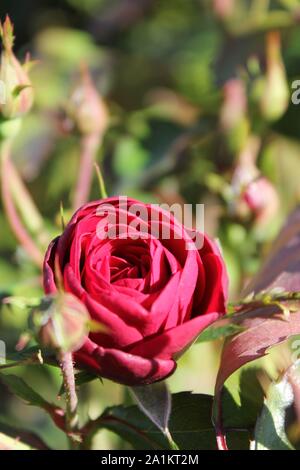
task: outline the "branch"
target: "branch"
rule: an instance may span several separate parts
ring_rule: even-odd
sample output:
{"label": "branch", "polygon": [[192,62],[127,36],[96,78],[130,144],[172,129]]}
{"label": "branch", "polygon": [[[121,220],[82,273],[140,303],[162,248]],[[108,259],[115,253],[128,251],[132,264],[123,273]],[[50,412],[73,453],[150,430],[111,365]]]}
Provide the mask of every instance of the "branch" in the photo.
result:
{"label": "branch", "polygon": [[9,171],[9,176],[11,191],[13,197],[20,213],[29,230],[36,236],[42,244],[47,244],[49,241],[49,235],[45,232],[43,219],[30,194],[27,189],[18,172],[14,164],[10,158],[6,161],[6,166]]}
{"label": "branch", "polygon": [[77,184],[75,189],[73,207],[74,211],[78,209],[88,201],[92,180],[93,171],[94,165],[96,159],[97,151],[99,147],[101,140],[100,136],[98,134],[90,134],[82,137],[81,142],[81,152],[79,174]]}
{"label": "branch", "polygon": [[40,267],[43,265],[43,257],[41,253],[23,225],[20,218],[13,201],[11,191],[11,182],[10,178],[11,176],[10,153],[11,144],[8,142],[3,142],[1,149],[1,175],[2,197],[4,209],[11,228],[17,239],[34,262]]}
{"label": "branch", "polygon": [[76,438],[76,434],[78,425],[78,417],[77,412],[78,400],[76,392],[75,381],[74,369],[73,365],[72,352],[62,352],[59,357],[63,378],[64,386],[66,393],[66,427],[67,431],[70,441],[70,445],[72,449],[76,449],[78,445]]}

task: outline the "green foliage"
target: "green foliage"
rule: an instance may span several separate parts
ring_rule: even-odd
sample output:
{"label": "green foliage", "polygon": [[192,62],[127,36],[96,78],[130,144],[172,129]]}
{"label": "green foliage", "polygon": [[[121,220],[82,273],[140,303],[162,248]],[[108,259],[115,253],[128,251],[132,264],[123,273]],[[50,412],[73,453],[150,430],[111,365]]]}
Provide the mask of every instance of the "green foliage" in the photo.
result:
{"label": "green foliage", "polygon": [[163,382],[141,387],[132,387],[131,392],[141,411],[157,426],[167,439],[171,449],[178,449],[176,442],[173,439],[169,429],[169,424],[172,406],[172,399],[171,394],[165,382]]}
{"label": "green foliage", "polygon": [[268,395],[265,401],[262,412],[257,422],[255,430],[255,439],[252,447],[256,450],[293,450],[292,444],[290,443],[286,434],[286,417],[288,408],[293,404],[293,394],[291,386],[285,377],[283,380],[277,383],[273,383],[268,390]]}
{"label": "green foliage", "polygon": [[[193,395],[187,392],[183,392],[172,397],[172,412],[169,425],[170,432],[180,449],[190,450],[195,449],[210,449],[215,448],[213,427],[211,421],[211,397]],[[135,406],[125,408],[121,406],[111,408],[105,411],[100,420],[100,425],[117,433],[123,438],[130,442],[137,449],[169,449],[169,444],[167,439],[147,417]]]}
{"label": "green foliage", "polygon": [[[213,402],[211,396],[182,392],[172,395],[172,409],[169,422],[169,431],[180,450],[216,450],[215,433],[211,415]],[[116,433],[131,444],[136,449],[169,449],[170,444],[165,436],[137,406],[119,406],[107,409],[99,419],[95,421],[89,438],[103,428],[108,429]],[[229,392],[226,392],[226,406],[227,410],[226,421],[228,428],[238,427],[239,423],[235,421],[235,416],[241,411],[235,402]],[[234,449],[245,449],[249,448],[249,432],[248,434],[242,429],[233,433],[229,432],[229,440]],[[250,424],[254,426],[255,421]]]}
{"label": "green foliage", "polygon": [[31,405],[36,406],[43,408],[47,406],[47,402],[42,397],[23,381],[20,377],[13,375],[9,375],[1,374],[1,381],[14,393],[19,397],[26,402]]}
{"label": "green foliage", "polygon": [[142,148],[141,144],[137,141],[130,137],[125,137],[122,139],[120,139],[116,148],[114,158],[114,168],[118,176],[126,178],[133,178],[140,173],[145,166],[149,157],[146,150]]}
{"label": "green foliage", "polygon": [[233,324],[228,323],[227,325],[219,326],[212,326],[203,331],[199,337],[197,341],[197,342],[201,343],[202,342],[213,341],[225,338],[231,336],[232,336],[240,332],[241,332],[242,328],[240,326]]}

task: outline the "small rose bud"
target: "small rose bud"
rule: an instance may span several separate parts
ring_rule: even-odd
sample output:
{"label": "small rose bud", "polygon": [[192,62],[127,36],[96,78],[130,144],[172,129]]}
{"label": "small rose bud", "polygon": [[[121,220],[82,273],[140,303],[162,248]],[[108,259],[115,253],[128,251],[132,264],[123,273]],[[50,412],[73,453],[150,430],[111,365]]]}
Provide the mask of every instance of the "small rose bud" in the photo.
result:
{"label": "small rose bud", "polygon": [[67,293],[58,293],[57,295],[49,296],[44,298],[40,306],[33,311],[31,319],[37,332],[37,336],[40,342],[44,347],[65,352],[73,352],[81,348],[89,332],[89,327],[90,317],[84,305],[75,297],[71,294]]}
{"label": "small rose bud", "polygon": [[254,217],[256,225],[265,225],[269,223],[274,217],[277,213],[279,208],[279,198],[276,189],[268,179],[262,176],[248,184],[244,191],[243,195],[243,199],[247,205],[251,212]]}
{"label": "small rose bud", "polygon": [[247,118],[247,97],[244,83],[239,79],[230,79],[225,85],[223,90],[224,100],[221,111],[220,123],[223,131],[226,137],[229,148],[233,153],[237,153],[243,148],[248,137],[249,129],[249,122]]}
{"label": "small rose bud", "polygon": [[228,18],[233,13],[235,0],[213,0],[213,9],[215,13],[219,18],[224,19]]}
{"label": "small rose bud", "polygon": [[69,122],[79,133],[84,135],[95,134],[103,134],[108,126],[108,113],[107,108],[103,100],[99,94],[86,67],[82,65],[80,80],[72,92],[65,109],[67,118]]}
{"label": "small rose bud", "polygon": [[290,95],[285,68],[282,58],[281,51],[281,45],[280,34],[276,32],[272,32],[267,35],[267,45],[266,49],[267,59],[267,66],[266,77],[263,84],[261,94],[261,111],[264,117],[269,121],[275,121],[281,118],[287,109],[289,103]]}
{"label": "small rose bud", "polygon": [[277,214],[279,207],[279,197],[275,188],[271,182],[261,174],[256,164],[257,159],[261,145],[260,139],[252,135],[248,140],[247,144],[239,156],[239,160],[232,177],[231,186],[233,197],[231,207],[233,214],[244,220],[253,220],[256,226],[262,226],[269,223]]}
{"label": "small rose bud", "polygon": [[260,175],[260,173],[256,165],[258,155],[261,145],[260,139],[255,136],[250,136],[247,141],[243,149],[240,153],[238,157],[238,162],[235,168],[233,173],[231,185],[234,193],[238,198],[243,191],[245,187],[254,180]]}
{"label": "small rose bud", "polygon": [[24,65],[21,65],[15,56],[12,49],[14,41],[13,26],[8,16],[2,26],[0,22],[0,32],[3,48],[1,55],[0,74],[1,92],[0,109],[0,113],[4,119],[10,119],[19,117],[25,114],[31,109],[33,102],[33,91],[30,80],[28,76],[28,71],[30,64],[29,59],[26,60]]}

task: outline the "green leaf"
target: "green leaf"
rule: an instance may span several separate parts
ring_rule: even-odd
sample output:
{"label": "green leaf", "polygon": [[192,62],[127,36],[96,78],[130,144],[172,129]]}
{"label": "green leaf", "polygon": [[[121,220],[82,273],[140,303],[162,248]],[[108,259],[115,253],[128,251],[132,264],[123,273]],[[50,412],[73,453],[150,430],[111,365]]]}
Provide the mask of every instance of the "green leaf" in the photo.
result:
{"label": "green leaf", "polygon": [[148,152],[141,146],[140,142],[129,136],[123,138],[119,141],[115,151],[114,160],[114,169],[118,176],[131,178],[137,176],[147,164],[149,157]]}
{"label": "green leaf", "polygon": [[[290,382],[288,373],[287,372],[279,382],[273,383],[269,388],[267,397],[265,400],[262,412],[257,422],[255,430],[255,439],[253,445],[253,450],[294,450],[294,449],[287,436],[286,431],[287,413],[294,403],[294,395],[293,388]],[[298,366],[298,375],[299,373],[299,364]]]}
{"label": "green leaf", "polygon": [[26,348],[20,351],[11,352],[7,351],[6,354],[6,363],[0,366],[0,373],[1,370],[19,366],[22,365],[40,365],[45,363],[52,366],[58,367],[58,363],[56,359],[55,355],[52,350],[46,349],[42,349],[37,345]]}
{"label": "green leaf", "polygon": [[12,451],[19,450],[34,450],[33,448],[28,445],[23,443],[17,439],[12,438],[0,432],[0,450],[14,450]]}
{"label": "green leaf", "polygon": [[94,380],[98,379],[102,382],[102,378],[86,371],[82,371],[75,374],[76,386],[80,386],[90,382]]}
{"label": "green leaf", "polygon": [[[97,379],[99,379],[102,383],[102,378],[91,373],[86,371],[80,371],[75,374],[75,379],[76,387],[80,387],[80,386],[91,382]],[[65,389],[64,382],[60,388],[59,395],[63,395],[65,393]]]}
{"label": "green leaf", "polygon": [[7,352],[7,356],[8,360],[15,361],[22,361],[27,359],[35,355],[40,352],[40,347],[38,346],[33,346],[29,347],[20,351],[15,351],[11,353],[9,352]]}
{"label": "green leaf", "polygon": [[6,352],[5,363],[0,365],[0,371],[4,369],[15,367],[22,365],[39,365],[43,363],[43,357],[40,348],[37,346],[33,346],[21,351],[17,351],[13,353]]}
{"label": "green leaf", "polygon": [[232,428],[248,430],[248,436],[249,442],[254,430],[257,419],[262,409],[264,402],[264,393],[257,376],[261,369],[252,367],[250,368],[241,370],[238,375],[237,375],[229,381],[224,389],[222,396],[222,410],[223,424],[225,428]]}
{"label": "green leaf", "polygon": [[[211,418],[212,410],[213,397],[207,395],[193,394],[189,392],[183,392],[172,395],[172,409],[169,424],[169,430],[179,448],[186,450],[216,450],[216,442],[215,433]],[[115,433],[132,445],[134,449],[169,449],[169,442],[162,432],[153,423],[137,406],[119,406],[109,408],[94,422],[87,439],[91,439],[102,427]],[[231,441],[232,448],[241,449],[249,449],[249,443],[248,435],[244,432],[228,433]],[[233,400],[230,400],[234,407],[228,410],[229,415],[236,413],[236,407]]]}
{"label": "green leaf", "polygon": [[169,423],[172,406],[172,398],[167,385],[166,382],[161,382],[150,385],[137,387],[132,387],[131,390],[134,398],[142,412],[159,428],[169,441],[171,448],[176,449],[177,447],[172,438],[169,428]]}
{"label": "green leaf", "polygon": [[[41,438],[41,437],[36,434],[30,430],[24,429],[22,426],[16,425],[13,426],[0,416],[0,431],[1,435],[9,436],[9,438],[13,439],[17,442],[21,441],[26,445],[33,447],[40,450],[45,450],[49,449],[47,445]],[[0,447],[1,449],[1,443]],[[1,438],[0,441],[1,442]]]}
{"label": "green leaf", "polygon": [[243,329],[243,328],[238,325],[234,324],[227,324],[225,325],[218,326],[216,325],[209,327],[203,331],[197,340],[197,343],[208,342],[226,338],[227,337],[232,336],[244,330]]}
{"label": "green leaf", "polygon": [[[299,334],[300,330],[300,312],[299,308],[287,318],[283,315],[281,306],[275,305],[245,307],[245,311],[232,316],[232,321],[245,329],[227,340],[223,348],[221,359],[221,363],[217,377],[215,392],[216,408],[216,427],[218,436],[224,443],[225,437],[222,427],[222,416],[220,404],[224,384],[234,372],[249,363],[266,355],[270,348],[279,344],[290,338]],[[244,293],[244,297],[250,296],[249,300],[255,296],[269,292],[278,292],[279,287],[285,291],[298,293],[300,289],[299,275],[300,263],[299,249],[300,245],[300,232],[299,228],[300,212],[299,206],[290,217],[273,245],[272,251],[261,270],[249,285]],[[291,247],[293,247],[293,256],[291,256]]]}
{"label": "green leaf", "polygon": [[1,375],[1,380],[10,390],[13,393],[26,402],[30,405],[46,408],[49,406],[48,402],[24,382],[20,377],[13,375],[6,375]]}

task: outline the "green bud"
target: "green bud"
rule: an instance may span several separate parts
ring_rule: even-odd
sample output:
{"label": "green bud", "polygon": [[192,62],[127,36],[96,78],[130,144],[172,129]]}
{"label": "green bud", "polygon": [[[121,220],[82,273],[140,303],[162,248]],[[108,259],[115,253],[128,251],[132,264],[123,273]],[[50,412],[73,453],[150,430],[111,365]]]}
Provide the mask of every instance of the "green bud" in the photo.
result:
{"label": "green bud", "polygon": [[3,24],[0,23],[0,34],[2,41],[3,49],[0,60],[0,83],[1,87],[0,106],[0,114],[3,119],[11,119],[21,117],[31,109],[33,101],[33,91],[27,71],[31,62],[27,61],[22,66],[15,56],[12,49],[14,41],[13,26],[8,16]]}
{"label": "green bud", "polygon": [[83,135],[98,134],[103,134],[107,128],[108,122],[108,113],[107,108],[103,100],[99,94],[86,67],[82,65],[80,80],[74,88],[66,105],[66,115],[77,132]]}
{"label": "green bud", "polygon": [[245,145],[249,134],[250,125],[247,113],[248,104],[245,86],[242,80],[238,79],[230,79],[225,85],[223,89],[223,95],[224,99],[221,111],[220,121],[221,127],[226,138],[227,144],[230,151],[235,154],[240,152]]}
{"label": "green bud", "polygon": [[31,317],[31,322],[41,345],[48,348],[63,352],[73,352],[79,349],[83,344],[89,332],[90,317],[83,303],[73,295],[68,293],[59,293],[56,295],[45,297],[39,306],[33,310]]}
{"label": "green bud", "polygon": [[287,109],[289,103],[290,95],[285,68],[281,54],[280,34],[276,32],[268,33],[267,40],[267,69],[266,76],[264,80],[264,84],[261,91],[262,92],[260,105],[262,114],[267,121],[275,121],[281,118]]}

